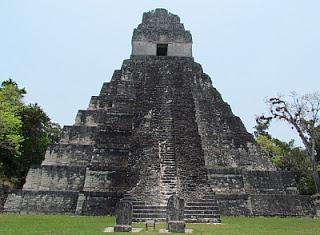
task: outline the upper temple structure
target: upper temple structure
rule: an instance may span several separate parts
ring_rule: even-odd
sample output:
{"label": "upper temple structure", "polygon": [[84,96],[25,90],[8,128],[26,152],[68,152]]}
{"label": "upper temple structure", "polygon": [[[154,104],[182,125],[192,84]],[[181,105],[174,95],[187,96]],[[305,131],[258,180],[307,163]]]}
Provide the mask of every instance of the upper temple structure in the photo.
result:
{"label": "upper temple structure", "polygon": [[143,14],[142,22],[133,32],[131,58],[123,61],[122,68],[115,70],[110,82],[104,83],[99,96],[92,96],[88,108],[78,112],[74,125],[63,127],[63,135],[59,143],[51,146],[47,151],[41,166],[30,169],[23,189],[16,191],[9,195],[4,207],[4,211],[27,213],[59,213],[85,215],[100,215],[113,214],[117,202],[121,199],[131,201],[133,205],[133,221],[143,221],[147,219],[165,220],[166,216],[166,204],[169,197],[174,194],[185,199],[184,217],[187,222],[219,222],[221,215],[314,215],[314,210],[310,197],[299,195],[294,178],[291,173],[277,170],[270,160],[259,148],[252,135],[247,132],[239,117],[233,114],[230,107],[213,86],[210,77],[203,72],[201,65],[195,62],[192,56],[192,37],[190,32],[186,31],[178,16],[170,13],[164,9],[157,9]]}
{"label": "upper temple structure", "polygon": [[192,57],[192,37],[190,32],[184,29],[184,25],[180,23],[180,18],[176,15],[169,13],[164,9],[157,9],[156,11],[152,11],[147,13],[144,13],[142,23],[134,30],[132,40],[132,56],[140,55],[167,56]]}

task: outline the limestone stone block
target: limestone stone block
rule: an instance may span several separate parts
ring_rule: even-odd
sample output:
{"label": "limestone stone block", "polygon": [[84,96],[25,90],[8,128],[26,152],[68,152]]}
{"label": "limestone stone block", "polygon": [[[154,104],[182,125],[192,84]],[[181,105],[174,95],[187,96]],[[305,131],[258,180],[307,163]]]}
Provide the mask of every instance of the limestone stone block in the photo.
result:
{"label": "limestone stone block", "polygon": [[173,195],[168,199],[167,208],[167,228],[169,232],[184,233],[185,231],[184,212],[184,199],[177,196],[177,195]]}
{"label": "limestone stone block", "polygon": [[114,231],[117,232],[130,232],[132,229],[131,225],[132,223],[132,203],[128,201],[119,201],[116,206],[116,224],[114,227]]}
{"label": "limestone stone block", "polygon": [[179,197],[175,195],[173,195],[168,199],[167,208],[167,221],[183,221],[184,219],[184,199]]}

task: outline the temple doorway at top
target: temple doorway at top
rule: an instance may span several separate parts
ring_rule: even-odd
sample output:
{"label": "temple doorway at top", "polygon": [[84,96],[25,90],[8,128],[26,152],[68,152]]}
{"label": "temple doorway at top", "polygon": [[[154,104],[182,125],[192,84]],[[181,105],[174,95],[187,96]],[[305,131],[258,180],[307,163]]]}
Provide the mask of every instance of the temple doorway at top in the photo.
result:
{"label": "temple doorway at top", "polygon": [[157,54],[155,55],[160,56],[167,56],[168,48],[168,44],[157,44]]}

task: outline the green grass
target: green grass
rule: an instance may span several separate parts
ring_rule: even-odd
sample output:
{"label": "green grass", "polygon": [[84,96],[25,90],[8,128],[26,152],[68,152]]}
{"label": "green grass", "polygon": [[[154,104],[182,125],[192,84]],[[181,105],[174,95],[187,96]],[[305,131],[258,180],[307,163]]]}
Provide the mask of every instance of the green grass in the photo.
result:
{"label": "green grass", "polygon": [[[103,232],[103,228],[113,226],[115,222],[114,217],[94,217],[70,216],[28,215],[0,214],[0,235],[85,235],[108,234]],[[219,225],[199,224],[187,224],[187,228],[190,228],[194,230],[192,234],[213,235],[273,235],[320,235],[320,219],[302,218],[254,217],[255,218],[237,217],[222,217],[223,224]],[[136,234],[159,234],[156,232],[144,231]],[[157,231],[165,226],[164,224],[157,224]],[[144,224],[133,224],[134,227],[144,227]],[[116,234],[126,234],[124,233],[113,233]]]}

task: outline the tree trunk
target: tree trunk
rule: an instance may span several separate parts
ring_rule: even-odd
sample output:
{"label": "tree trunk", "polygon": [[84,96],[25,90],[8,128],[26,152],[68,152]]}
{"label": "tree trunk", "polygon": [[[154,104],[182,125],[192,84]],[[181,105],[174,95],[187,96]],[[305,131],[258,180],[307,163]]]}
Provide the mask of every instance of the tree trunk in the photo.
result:
{"label": "tree trunk", "polygon": [[317,161],[315,159],[315,141],[313,137],[311,140],[312,143],[311,148],[311,154],[310,158],[312,166],[313,176],[313,177],[315,184],[316,189],[316,193],[320,193],[320,179],[317,169]]}

